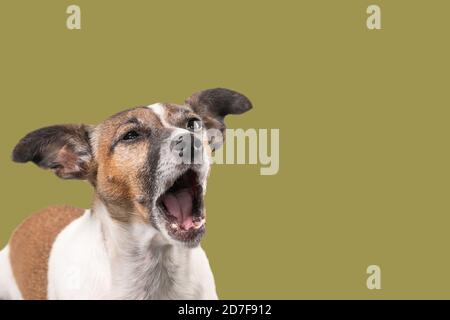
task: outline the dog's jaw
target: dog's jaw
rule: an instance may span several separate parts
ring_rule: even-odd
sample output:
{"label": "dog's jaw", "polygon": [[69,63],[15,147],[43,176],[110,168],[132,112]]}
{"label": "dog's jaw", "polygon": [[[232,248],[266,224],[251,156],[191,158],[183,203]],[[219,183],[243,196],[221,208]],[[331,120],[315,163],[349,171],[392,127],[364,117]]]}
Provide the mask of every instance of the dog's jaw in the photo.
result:
{"label": "dog's jaw", "polygon": [[155,198],[151,212],[151,220],[156,227],[170,243],[184,246],[192,248],[198,246],[206,230],[206,214],[204,204],[204,198],[206,191],[206,185],[209,168],[205,166],[193,165],[184,167],[178,171],[167,180],[161,183],[162,187]]}

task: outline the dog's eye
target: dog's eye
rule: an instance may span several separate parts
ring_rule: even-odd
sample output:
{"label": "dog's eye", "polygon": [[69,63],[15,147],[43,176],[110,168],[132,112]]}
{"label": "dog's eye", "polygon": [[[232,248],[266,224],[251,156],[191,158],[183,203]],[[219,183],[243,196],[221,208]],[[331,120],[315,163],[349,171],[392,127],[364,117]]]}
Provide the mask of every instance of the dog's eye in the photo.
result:
{"label": "dog's eye", "polygon": [[186,125],[188,130],[193,131],[195,132],[200,130],[201,128],[202,130],[202,121],[197,118],[192,118],[188,120],[187,125]]}
{"label": "dog's eye", "polygon": [[139,133],[133,130],[128,132],[122,137],[122,140],[126,140],[125,141],[129,140],[133,140],[139,137]]}

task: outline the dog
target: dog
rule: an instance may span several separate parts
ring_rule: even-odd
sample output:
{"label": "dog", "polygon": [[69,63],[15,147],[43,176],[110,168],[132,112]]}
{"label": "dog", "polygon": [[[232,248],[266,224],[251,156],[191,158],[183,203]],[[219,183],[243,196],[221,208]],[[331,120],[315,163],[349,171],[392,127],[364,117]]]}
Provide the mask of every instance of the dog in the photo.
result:
{"label": "dog", "polygon": [[12,160],[21,163],[31,161],[41,168],[52,170],[58,177],[65,179],[80,179],[88,181],[94,187],[94,195],[91,209],[84,210],[68,206],[52,206],[33,214],[16,229],[7,245],[0,253],[0,299],[218,299],[213,275],[206,254],[199,244],[205,232],[206,211],[203,204],[210,168],[212,152],[222,144],[225,128],[224,117],[229,114],[241,114],[253,108],[250,100],[241,93],[217,87],[195,93],[182,104],[157,103],[149,106],[132,108],[113,115],[97,126],[85,125],[57,125],[39,129],[28,134],[15,145]]}

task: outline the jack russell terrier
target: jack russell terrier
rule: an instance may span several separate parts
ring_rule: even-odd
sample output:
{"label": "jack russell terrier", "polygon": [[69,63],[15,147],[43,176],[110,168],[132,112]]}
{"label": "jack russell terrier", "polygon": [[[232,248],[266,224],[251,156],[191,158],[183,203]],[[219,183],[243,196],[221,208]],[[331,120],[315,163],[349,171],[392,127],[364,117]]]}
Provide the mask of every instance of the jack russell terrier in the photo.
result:
{"label": "jack russell terrier", "polygon": [[240,114],[252,108],[251,102],[242,94],[226,89],[217,88],[196,92],[182,105],[157,103],[149,106],[130,109],[112,116],[97,126],[81,125],[59,125],[42,128],[27,134],[15,147],[12,157],[15,162],[33,162],[43,169],[50,169],[61,179],[86,179],[95,189],[92,209],[84,210],[67,206],[55,206],[44,209],[25,220],[14,232],[8,244],[0,253],[0,299],[217,299],[214,279],[205,253],[199,243],[205,232],[205,218],[204,197],[210,168],[211,152],[223,143],[222,134],[225,130],[224,117],[229,114]]}

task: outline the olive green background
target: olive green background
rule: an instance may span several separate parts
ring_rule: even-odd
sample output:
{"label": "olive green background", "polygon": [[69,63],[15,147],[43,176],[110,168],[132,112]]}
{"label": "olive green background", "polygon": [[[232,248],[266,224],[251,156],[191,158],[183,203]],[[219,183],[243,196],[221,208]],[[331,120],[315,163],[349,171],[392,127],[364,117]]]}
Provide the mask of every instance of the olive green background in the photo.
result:
{"label": "olive green background", "polygon": [[[48,205],[65,203],[85,207],[90,207],[91,190],[86,182],[63,181],[31,164],[21,165],[12,163],[10,155],[15,143],[29,131],[48,125],[62,123],[98,123],[111,114],[129,107],[161,101],[181,102],[194,91],[219,86],[238,90],[251,98],[255,107],[249,114],[227,119],[230,128],[280,128],[280,172],[273,176],[260,176],[258,165],[214,165],[207,196],[208,231],[203,244],[209,256],[220,298],[450,298],[450,210],[449,94],[449,1],[363,1],[249,1],[105,1],[17,1],[3,1],[0,5],[1,156],[0,161],[2,208],[0,212],[0,245],[5,245],[13,229],[29,214]],[[382,31],[369,31],[366,27],[366,7],[373,3],[382,6]],[[78,4],[82,11],[82,31],[66,30],[66,9],[69,4]],[[366,267],[372,264],[380,265],[382,272],[382,290],[366,289]]]}

